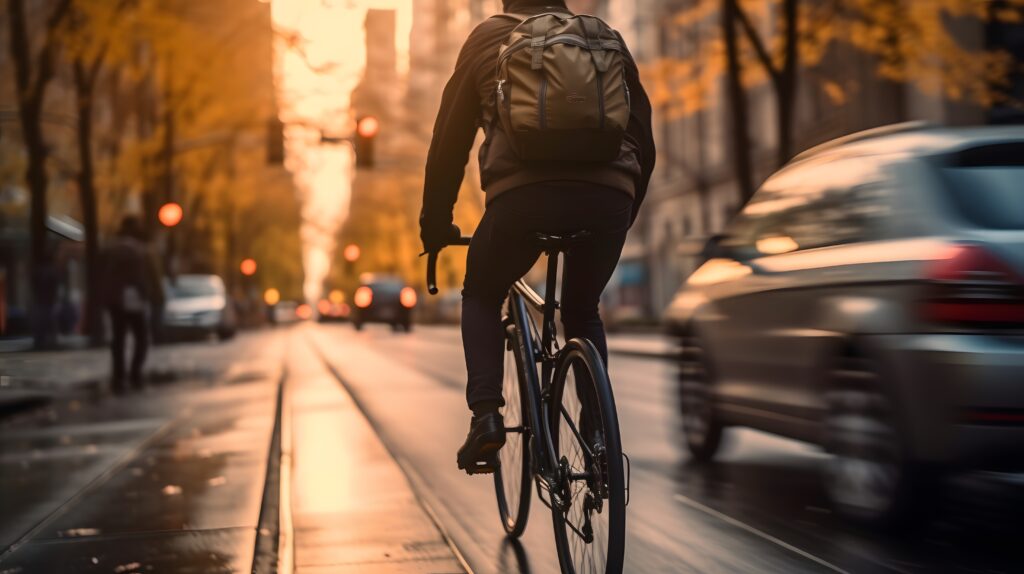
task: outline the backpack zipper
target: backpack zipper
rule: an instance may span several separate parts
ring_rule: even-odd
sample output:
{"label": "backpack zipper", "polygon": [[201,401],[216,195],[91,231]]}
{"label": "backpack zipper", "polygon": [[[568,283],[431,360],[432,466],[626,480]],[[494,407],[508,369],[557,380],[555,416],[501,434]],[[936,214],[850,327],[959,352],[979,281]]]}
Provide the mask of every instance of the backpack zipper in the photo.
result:
{"label": "backpack zipper", "polygon": [[[568,44],[587,49],[589,49],[588,43],[578,36],[571,34],[561,34],[548,38],[543,45],[546,47],[560,43]],[[530,38],[523,38],[510,45],[500,56],[498,60],[498,67],[516,52],[530,45]],[[621,52],[618,42],[609,42],[602,47],[606,50]]]}

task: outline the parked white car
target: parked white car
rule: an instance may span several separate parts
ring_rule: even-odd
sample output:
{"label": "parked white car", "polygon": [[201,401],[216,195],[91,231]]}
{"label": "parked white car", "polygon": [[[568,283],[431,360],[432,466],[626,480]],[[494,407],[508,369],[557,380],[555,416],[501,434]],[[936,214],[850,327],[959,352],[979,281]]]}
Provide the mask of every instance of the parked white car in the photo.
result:
{"label": "parked white car", "polygon": [[186,274],[167,281],[165,287],[168,295],[165,306],[162,321],[164,334],[170,338],[201,337],[215,335],[222,340],[230,339],[236,334],[238,326],[237,314],[231,301],[226,292],[224,282],[219,276],[210,274]]}

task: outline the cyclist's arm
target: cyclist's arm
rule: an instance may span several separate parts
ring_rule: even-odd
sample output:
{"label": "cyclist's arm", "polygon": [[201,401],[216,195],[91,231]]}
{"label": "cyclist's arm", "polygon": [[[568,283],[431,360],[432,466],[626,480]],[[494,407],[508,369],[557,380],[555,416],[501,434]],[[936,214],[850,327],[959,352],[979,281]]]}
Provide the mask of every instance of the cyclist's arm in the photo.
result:
{"label": "cyclist's arm", "polygon": [[440,107],[434,126],[433,135],[426,163],[421,224],[427,221],[435,225],[451,224],[452,213],[464,175],[464,171],[474,140],[481,111],[477,85],[477,67],[480,60],[480,51],[482,47],[475,33],[470,36],[459,55],[454,72],[444,90]]}
{"label": "cyclist's arm", "polygon": [[645,196],[655,166],[656,152],[652,124],[652,108],[649,98],[641,83],[637,66],[631,55],[629,55],[626,68],[626,80],[630,95],[631,111],[626,137],[630,138],[638,150],[638,160],[641,170],[635,185],[635,196],[631,223],[635,220]]}

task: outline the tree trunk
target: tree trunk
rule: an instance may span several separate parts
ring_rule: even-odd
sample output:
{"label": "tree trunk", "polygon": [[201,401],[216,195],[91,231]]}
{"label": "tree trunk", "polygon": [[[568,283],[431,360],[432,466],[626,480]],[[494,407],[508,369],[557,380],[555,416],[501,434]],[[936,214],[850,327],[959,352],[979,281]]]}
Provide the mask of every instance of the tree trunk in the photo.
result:
{"label": "tree trunk", "polygon": [[799,0],[785,0],[783,7],[783,19],[785,27],[784,52],[783,68],[777,78],[776,85],[776,98],[778,134],[777,162],[780,167],[790,160],[793,154],[793,112],[796,98],[797,72],[799,63],[798,36],[798,8]]}
{"label": "tree trunk", "polygon": [[[15,80],[18,97],[18,108],[21,131],[28,158],[26,170],[26,180],[31,196],[29,225],[31,240],[32,293],[37,294],[53,291],[42,284],[43,270],[47,263],[47,198],[48,178],[46,167],[48,152],[41,124],[41,117],[46,87],[53,75],[53,51],[57,27],[69,5],[71,0],[62,0],[48,18],[42,48],[38,56],[33,74],[33,56],[24,8],[24,0],[8,0],[8,19],[10,31],[10,51],[15,67]],[[51,312],[45,308],[46,301],[33,301],[33,319],[36,325],[45,319],[38,314]],[[38,349],[47,343],[49,327],[35,329],[35,345]]]}
{"label": "tree trunk", "polygon": [[102,343],[102,321],[100,297],[99,254],[99,222],[95,183],[92,149],[93,107],[93,96],[96,77],[99,66],[99,59],[88,70],[80,60],[76,60],[73,65],[77,110],[77,143],[80,167],[78,175],[78,184],[85,229],[86,268],[85,329],[92,343]]}
{"label": "tree trunk", "polygon": [[722,0],[722,14],[721,21],[727,54],[727,84],[730,110],[731,152],[743,204],[753,195],[754,189],[750,148],[749,125],[749,117],[745,90],[742,84],[742,69],[739,57],[738,40],[736,30],[737,16],[735,0]]}

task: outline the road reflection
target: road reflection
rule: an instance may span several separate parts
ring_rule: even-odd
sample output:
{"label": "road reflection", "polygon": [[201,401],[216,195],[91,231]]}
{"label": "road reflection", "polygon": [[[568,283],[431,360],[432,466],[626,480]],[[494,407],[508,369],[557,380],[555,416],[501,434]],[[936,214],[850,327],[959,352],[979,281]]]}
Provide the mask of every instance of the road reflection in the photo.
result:
{"label": "road reflection", "polygon": [[531,570],[527,554],[523,546],[518,540],[506,538],[501,545],[498,560],[499,572],[509,573],[530,574]]}

